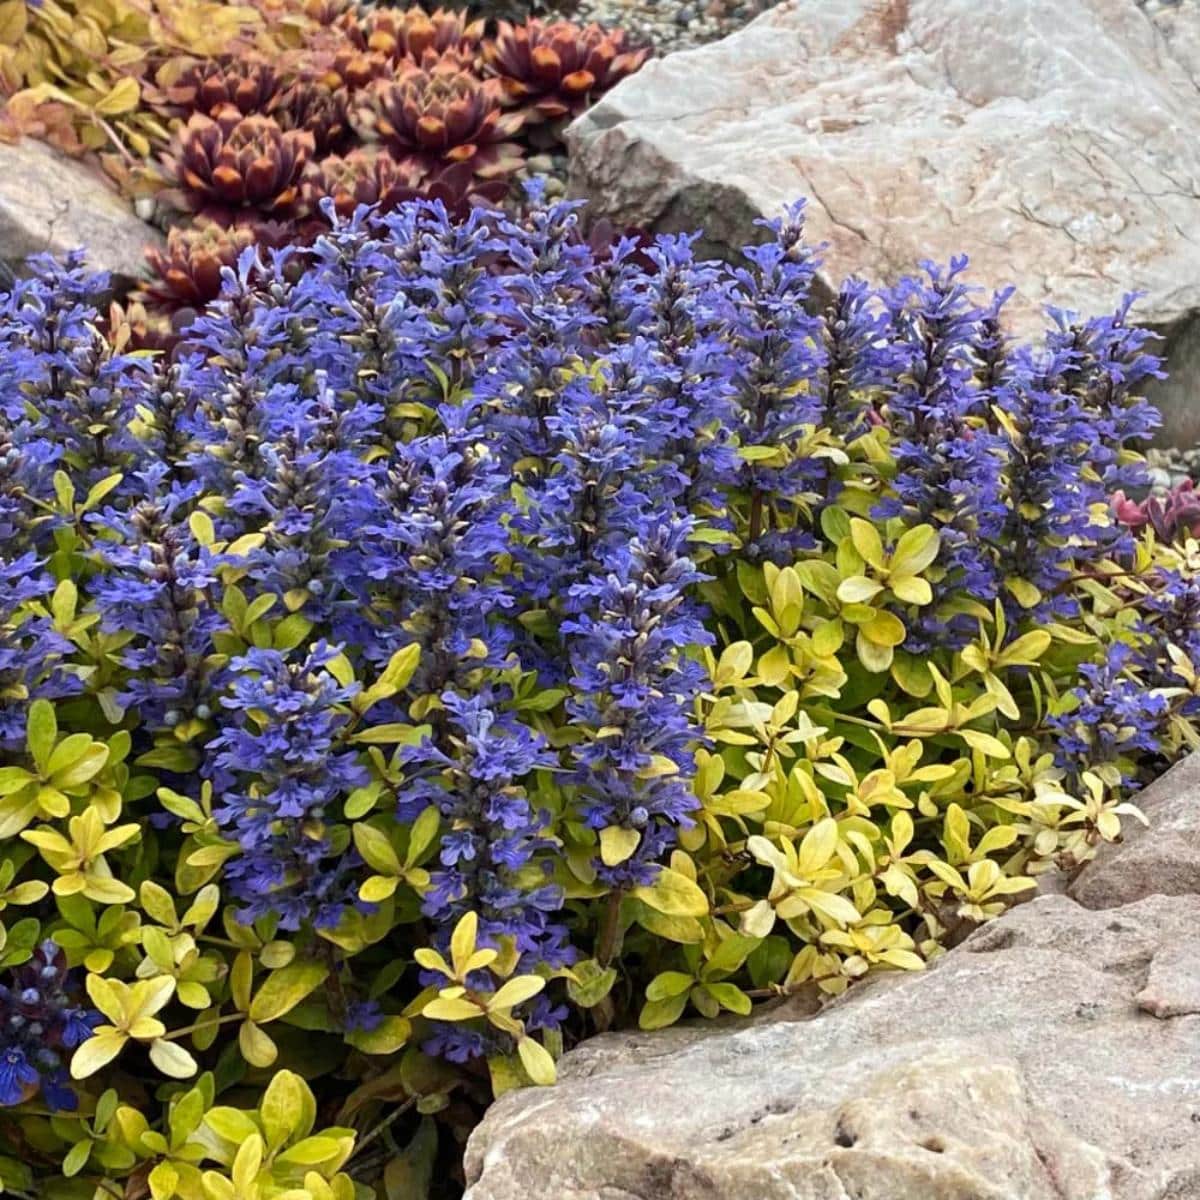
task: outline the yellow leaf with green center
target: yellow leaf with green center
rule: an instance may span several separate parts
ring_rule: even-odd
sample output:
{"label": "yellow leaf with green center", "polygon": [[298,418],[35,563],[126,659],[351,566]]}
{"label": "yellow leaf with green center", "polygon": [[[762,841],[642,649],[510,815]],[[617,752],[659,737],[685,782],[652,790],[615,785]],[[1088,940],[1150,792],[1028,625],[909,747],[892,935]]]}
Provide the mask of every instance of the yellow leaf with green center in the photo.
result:
{"label": "yellow leaf with green center", "polygon": [[641,835],[639,831],[618,826],[610,826],[601,830],[599,835],[601,860],[607,867],[614,867],[626,861],[633,855],[641,841]]}
{"label": "yellow leaf with green center", "polygon": [[71,1060],[70,1073],[73,1079],[84,1079],[98,1071],[118,1056],[128,1040],[128,1035],[112,1026],[102,1025],[96,1029],[92,1036],[82,1043],[76,1050]]}

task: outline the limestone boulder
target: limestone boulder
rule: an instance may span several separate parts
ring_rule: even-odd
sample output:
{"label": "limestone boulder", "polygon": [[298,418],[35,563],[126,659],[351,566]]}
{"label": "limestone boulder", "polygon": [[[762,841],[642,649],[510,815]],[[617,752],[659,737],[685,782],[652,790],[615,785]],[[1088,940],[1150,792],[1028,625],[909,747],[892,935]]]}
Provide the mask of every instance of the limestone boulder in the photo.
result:
{"label": "limestone boulder", "polygon": [[875,976],[816,1013],[787,1004],[752,1020],[687,1025],[659,1033],[623,1033],[596,1038],[563,1058],[558,1087],[509,1093],[494,1106],[467,1146],[468,1200],[1198,1200],[1200,1183],[1200,879],[1181,868],[1185,853],[1154,861],[1147,850],[1185,808],[1194,864],[1199,756],[1178,766],[1142,798],[1158,830],[1114,849],[1073,883],[1074,895],[1044,894],[981,929],[922,973]]}
{"label": "limestone boulder", "polygon": [[79,247],[86,248],[90,267],[111,273],[119,287],[142,275],[147,245],[162,243],[162,235],[135,215],[128,201],[119,196],[103,176],[85,164],[67,157],[45,144],[28,138],[14,144],[0,144],[0,263],[8,274],[19,271],[27,256],[41,252],[61,254]]}
{"label": "limestone boulder", "polygon": [[924,974],[883,976],[858,987],[815,1017],[792,1017],[786,1008],[751,1022],[599,1037],[565,1057],[557,1087],[509,1093],[496,1104],[467,1147],[468,1200],[1195,1200],[1200,1194],[1200,992],[1194,974],[1200,896],[1152,897],[1107,911],[1085,909],[1065,896],[1043,896],[982,929]]}
{"label": "limestone boulder", "polygon": [[827,244],[824,285],[855,272],[883,282],[913,271],[920,260],[969,253],[974,277],[994,287],[1011,281],[1020,289],[1009,310],[1016,333],[1043,329],[1042,308],[1048,303],[1086,313],[1110,310],[1126,291],[1144,291],[1137,317],[1163,335],[1175,375],[1155,396],[1165,412],[1167,441],[1186,444],[1200,436],[1200,94],[1200,5],[1188,4],[1152,16],[1125,0],[990,0],[787,0],[743,30],[720,42],[653,61],[602,99],[570,131],[572,189],[614,222],[668,230],[704,227],[709,250],[728,255],[754,235],[754,221],[801,196],[808,197],[811,238]]}

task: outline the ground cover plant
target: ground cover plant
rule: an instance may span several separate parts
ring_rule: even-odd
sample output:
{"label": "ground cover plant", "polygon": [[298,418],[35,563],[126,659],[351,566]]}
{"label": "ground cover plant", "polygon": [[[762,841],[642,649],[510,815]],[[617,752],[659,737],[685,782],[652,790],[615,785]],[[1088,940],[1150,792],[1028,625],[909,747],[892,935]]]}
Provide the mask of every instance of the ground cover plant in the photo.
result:
{"label": "ground cover plant", "polygon": [[579,234],[576,207],[535,203],[519,217],[416,203],[339,220],[309,248],[242,254],[217,300],[167,356],[133,352],[81,262],[43,262],[0,303],[0,842],[0,1179],[14,1196],[318,1200],[447,1194],[460,1144],[493,1093],[552,1082],[562,1049],[599,1029],[712,1016],[800,990],[831,996],[871,970],[916,970],[1056,869],[1072,869],[1136,818],[1135,789],[1196,741],[1199,592],[1190,522],[1139,506],[1140,445],[1156,420],[1139,387],[1160,368],[1124,305],[1105,318],[1054,314],[1043,346],[1010,345],[1001,328],[1005,294],[980,295],[956,260],[880,290],[850,279],[823,313],[809,311],[816,262],[796,207],[735,265],[698,261],[685,235],[595,250]]}

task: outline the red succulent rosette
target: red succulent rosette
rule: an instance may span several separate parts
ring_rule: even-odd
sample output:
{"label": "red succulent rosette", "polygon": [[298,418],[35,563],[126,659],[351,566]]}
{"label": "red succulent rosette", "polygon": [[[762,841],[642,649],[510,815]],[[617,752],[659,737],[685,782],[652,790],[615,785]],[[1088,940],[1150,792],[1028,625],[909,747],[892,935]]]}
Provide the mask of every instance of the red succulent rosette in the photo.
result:
{"label": "red succulent rosette", "polygon": [[453,213],[464,213],[473,202],[494,203],[502,199],[508,187],[505,180],[479,181],[469,164],[454,164],[430,175],[411,159],[398,161],[385,151],[356,150],[344,156],[332,156],[309,168],[303,185],[306,204],[315,214],[325,199],[331,200],[338,217],[347,218],[361,205],[376,206],[381,213],[390,211],[405,201],[422,199],[440,201]]}
{"label": "red succulent rosette", "polygon": [[500,20],[496,38],[483,46],[485,66],[499,79],[509,103],[518,106],[530,122],[553,120],[580,114],[598,95],[638,69],[649,57],[650,48],[632,48],[622,30],[606,30],[594,23],[583,27],[567,21],[544,22],[532,17],[522,26]]}
{"label": "red succulent rosette", "polygon": [[222,268],[234,265],[243,250],[257,243],[256,231],[251,224],[225,225],[201,215],[192,225],[169,230],[165,249],[151,248],[145,253],[154,278],[139,290],[139,298],[161,309],[172,310],[182,307],[201,307],[217,297],[220,291]]}
{"label": "red succulent rosette", "polygon": [[395,82],[376,84],[371,91],[365,117],[374,134],[397,160],[412,159],[429,175],[454,164],[468,164],[480,179],[501,179],[513,173],[521,162],[521,148],[510,140],[522,124],[519,115],[501,111],[502,96],[495,80],[485,81],[459,67],[453,60],[441,59],[432,64],[403,66]]}
{"label": "red succulent rosette", "polygon": [[177,135],[171,153],[164,157],[164,166],[178,185],[169,198],[186,210],[196,211],[210,206],[222,209],[253,209],[282,216],[289,215],[298,205],[301,175],[314,150],[313,134],[305,130],[284,130],[274,118],[258,115],[242,117],[237,111],[225,110],[212,117],[195,113]]}
{"label": "red succulent rosette", "polygon": [[468,21],[464,13],[440,8],[431,13],[415,7],[407,9],[375,9],[362,22],[360,37],[363,48],[383,55],[395,64],[405,60],[420,64],[447,55],[454,57],[464,67],[471,65],[477,58],[485,27],[485,20]]}
{"label": "red succulent rosette", "polygon": [[272,64],[262,57],[254,55],[229,55],[211,59],[198,59],[182,56],[167,60],[156,73],[155,86],[148,97],[157,107],[174,115],[186,116],[196,112],[211,115],[230,107],[244,115],[266,112],[281,87],[281,82]]}
{"label": "red succulent rosette", "polygon": [[301,130],[311,133],[314,140],[314,151],[317,156],[340,152],[353,137],[349,119],[349,96],[344,88],[333,88],[314,80],[302,80],[293,84],[274,99],[269,112],[284,131]]}

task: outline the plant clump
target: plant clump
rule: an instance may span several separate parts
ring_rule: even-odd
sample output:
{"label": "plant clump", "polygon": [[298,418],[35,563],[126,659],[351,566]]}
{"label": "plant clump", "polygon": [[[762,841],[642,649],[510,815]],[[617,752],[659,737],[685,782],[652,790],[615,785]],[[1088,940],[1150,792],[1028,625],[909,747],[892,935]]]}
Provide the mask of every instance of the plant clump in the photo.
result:
{"label": "plant clump", "polygon": [[621,30],[608,31],[593,23],[582,28],[568,21],[545,22],[532,17],[521,26],[500,20],[496,38],[484,46],[484,58],[488,68],[500,81],[508,101],[517,106],[526,120],[535,123],[578,116],[597,96],[642,66],[649,55],[649,49],[632,47]]}
{"label": "plant clump", "polygon": [[513,140],[520,121],[502,112],[499,88],[462,69],[451,59],[441,58],[426,66],[407,65],[393,82],[377,82],[368,95],[366,115],[374,135],[397,161],[411,163],[429,175],[454,164],[469,165],[475,175],[484,180],[511,176],[520,160],[521,150]]}
{"label": "plant clump", "polygon": [[[581,235],[579,206],[537,202],[519,214],[408,201],[385,213],[353,210],[331,169],[327,230],[306,246],[236,254],[216,299],[157,357],[132,350],[138,309],[98,311],[105,284],[80,263],[42,261],[0,303],[0,842],[0,1181],[29,1195],[383,1200],[400,1180],[454,1177],[461,1143],[493,1094],[552,1082],[563,1050],[599,1030],[749,1012],[757,999],[834,996],[872,972],[917,971],[1056,870],[1072,871],[1141,816],[1136,789],[1200,741],[1200,550],[1188,521],[1124,523],[1156,418],[1140,392],[1161,370],[1129,306],[1090,320],[1056,312],[1041,343],[1016,346],[1003,335],[1004,293],[980,293],[959,259],[879,289],[851,279],[822,307],[812,293],[817,264],[796,205],[733,265],[699,260],[689,234],[593,243]],[[169,286],[184,294],[225,235],[208,226],[202,239],[167,247]]]}
{"label": "plant clump", "polygon": [[193,211],[215,210],[221,212],[243,209],[250,212],[287,215],[299,200],[301,178],[314,148],[313,134],[302,130],[284,131],[274,119],[259,115],[243,116],[237,109],[226,107],[213,118],[198,112],[191,116],[179,136],[176,151],[164,160],[177,186],[172,194],[183,208]]}

